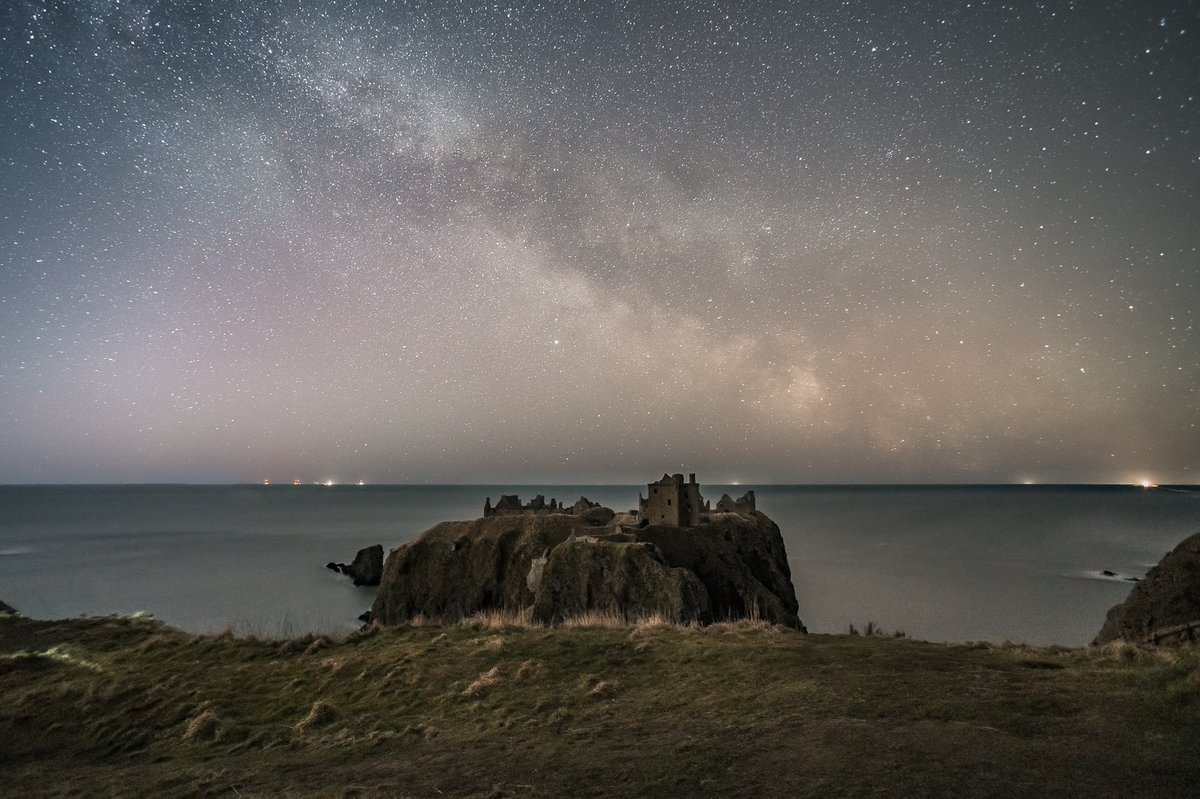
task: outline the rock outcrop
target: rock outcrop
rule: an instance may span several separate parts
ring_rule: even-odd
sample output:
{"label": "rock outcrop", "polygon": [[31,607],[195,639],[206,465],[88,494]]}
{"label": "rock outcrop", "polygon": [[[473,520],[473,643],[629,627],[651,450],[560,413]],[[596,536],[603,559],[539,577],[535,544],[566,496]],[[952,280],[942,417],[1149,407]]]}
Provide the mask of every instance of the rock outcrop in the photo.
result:
{"label": "rock outcrop", "polygon": [[636,540],[654,543],[670,565],[687,569],[695,574],[706,587],[712,620],[759,618],[772,622],[803,629],[784,543],[778,526],[764,514],[755,510],[736,513],[710,513],[702,524],[687,528],[651,525],[636,530]]}
{"label": "rock outcrop", "polygon": [[381,624],[400,624],[419,616],[449,621],[486,610],[530,611],[535,620],[552,623],[591,612],[608,614],[631,620],[656,616],[681,623],[757,618],[803,630],[780,530],[765,514],[711,514],[705,523],[688,529],[654,525],[633,529],[629,514],[615,515],[606,513],[493,516],[470,521],[442,523],[388,554],[371,618]]}
{"label": "rock outcrop", "polygon": [[1200,532],[1186,539],[1160,561],[1131,591],[1126,600],[1109,610],[1105,623],[1093,643],[1100,644],[1121,640],[1137,643],[1170,643],[1200,638]]}
{"label": "rock outcrop", "polygon": [[359,550],[351,564],[329,562],[327,568],[351,577],[356,586],[372,586],[379,585],[383,570],[384,554],[382,545],[374,545]]}
{"label": "rock outcrop", "polygon": [[593,612],[625,618],[661,618],[678,623],[702,622],[711,617],[706,589],[693,572],[668,565],[656,546],[646,542],[570,539],[551,549],[533,593],[533,619],[545,623],[554,623]]}

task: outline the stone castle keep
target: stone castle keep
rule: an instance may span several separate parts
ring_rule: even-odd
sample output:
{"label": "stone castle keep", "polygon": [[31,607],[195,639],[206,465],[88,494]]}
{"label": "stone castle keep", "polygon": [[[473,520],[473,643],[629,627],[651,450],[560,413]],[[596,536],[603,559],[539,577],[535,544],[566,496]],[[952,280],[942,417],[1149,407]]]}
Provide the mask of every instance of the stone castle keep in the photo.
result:
{"label": "stone castle keep", "polygon": [[[685,483],[682,474],[664,475],[660,480],[647,484],[648,497],[643,498],[639,491],[637,511],[631,511],[640,526],[653,525],[676,527],[691,527],[703,524],[714,511],[710,503],[702,498],[696,476],[692,472]],[[502,495],[494,507],[489,496],[485,501],[483,517],[514,515],[545,515],[552,514],[581,515],[601,506],[582,497],[570,507],[553,498],[547,504],[543,494],[523,505],[518,495]],[[736,500],[725,493],[715,506],[715,512],[745,514],[756,510],[754,491],[750,490]]]}
{"label": "stone castle keep", "polygon": [[711,508],[701,497],[694,473],[691,473],[687,483],[683,483],[683,474],[665,475],[658,481],[648,484],[649,497],[643,499],[639,491],[639,518],[649,523],[677,527],[688,527],[700,524],[701,512],[710,512]]}

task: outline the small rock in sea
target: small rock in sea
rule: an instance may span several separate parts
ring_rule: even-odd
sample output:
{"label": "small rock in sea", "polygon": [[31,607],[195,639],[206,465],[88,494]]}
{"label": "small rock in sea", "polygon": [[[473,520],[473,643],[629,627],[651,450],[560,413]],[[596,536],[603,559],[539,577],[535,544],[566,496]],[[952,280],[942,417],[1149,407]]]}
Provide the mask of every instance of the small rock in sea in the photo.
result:
{"label": "small rock in sea", "polygon": [[368,610],[358,616],[357,619],[365,623],[369,623],[371,620],[371,610]]}
{"label": "small rock in sea", "polygon": [[334,562],[330,562],[326,564],[326,568],[338,573],[340,573],[344,567],[344,564],[339,564]]}
{"label": "small rock in sea", "polygon": [[1141,578],[1133,576],[1129,576],[1124,578],[1125,581],[1134,582],[1140,582]]}
{"label": "small rock in sea", "polygon": [[1108,570],[1104,570],[1100,573],[1104,576],[1109,577],[1113,577],[1117,576],[1115,572]]}

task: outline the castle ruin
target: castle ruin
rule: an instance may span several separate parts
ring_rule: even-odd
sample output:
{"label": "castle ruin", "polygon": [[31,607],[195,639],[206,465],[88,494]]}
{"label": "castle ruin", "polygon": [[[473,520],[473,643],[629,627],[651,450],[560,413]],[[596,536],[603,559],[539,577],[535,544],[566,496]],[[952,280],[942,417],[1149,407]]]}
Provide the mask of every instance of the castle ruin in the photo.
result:
{"label": "castle ruin", "polygon": [[665,475],[658,481],[647,484],[648,496],[644,500],[639,491],[639,517],[644,523],[679,527],[690,527],[700,524],[702,512],[708,513],[712,508],[705,504],[699,492],[699,486],[693,472],[685,484],[682,474]]}
{"label": "castle ruin", "polygon": [[717,510],[723,512],[739,513],[740,514],[756,510],[755,494],[753,490],[748,490],[743,496],[735,500],[727,494],[723,494],[716,506]]}
{"label": "castle ruin", "polygon": [[502,495],[494,507],[492,506],[490,497],[486,498],[483,514],[484,518],[493,516],[561,514],[576,515],[592,508],[599,507],[599,503],[589,501],[586,497],[582,497],[573,505],[560,504],[553,497],[547,505],[544,495],[538,495],[528,503],[522,505],[519,495],[513,495]]}
{"label": "castle ruin", "polygon": [[[639,526],[654,525],[677,527],[694,527],[707,521],[712,512],[746,514],[756,510],[754,490],[749,490],[737,500],[724,493],[714,507],[701,496],[696,476],[692,472],[685,483],[683,474],[665,475],[659,480],[647,484],[648,497],[643,498],[639,491],[637,511],[630,511]],[[519,515],[545,515],[552,514],[581,515],[594,508],[600,508],[600,504],[582,497],[572,505],[561,504],[553,497],[548,504],[542,494],[527,503],[522,503],[519,495],[502,495],[494,507],[489,496],[486,500],[483,510],[483,517]]]}

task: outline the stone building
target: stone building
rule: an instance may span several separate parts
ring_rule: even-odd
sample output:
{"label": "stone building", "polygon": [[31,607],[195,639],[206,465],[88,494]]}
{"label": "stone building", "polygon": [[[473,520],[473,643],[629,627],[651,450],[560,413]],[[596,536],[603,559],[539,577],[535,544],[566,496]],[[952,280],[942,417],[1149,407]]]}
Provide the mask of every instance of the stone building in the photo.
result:
{"label": "stone building", "polygon": [[716,505],[716,510],[722,512],[739,513],[739,514],[756,510],[755,494],[753,490],[748,490],[743,496],[735,500],[727,494],[723,494],[721,498]]}
{"label": "stone building", "polygon": [[647,484],[648,496],[643,499],[639,491],[639,516],[643,523],[680,527],[690,527],[700,524],[702,513],[709,510],[699,492],[699,487],[694,473],[689,475],[689,480],[685,484],[682,474],[665,475],[658,481]]}
{"label": "stone building", "polygon": [[490,497],[486,498],[483,513],[483,517],[514,515],[577,514],[594,507],[599,507],[599,503],[592,502],[582,497],[573,505],[560,504],[556,499],[552,498],[547,504],[544,495],[538,495],[528,503],[523,504],[518,495],[502,495],[494,507],[491,503]]}

